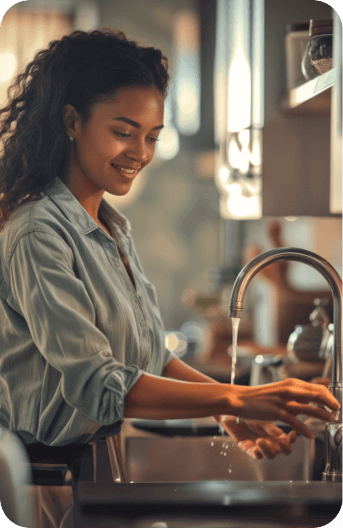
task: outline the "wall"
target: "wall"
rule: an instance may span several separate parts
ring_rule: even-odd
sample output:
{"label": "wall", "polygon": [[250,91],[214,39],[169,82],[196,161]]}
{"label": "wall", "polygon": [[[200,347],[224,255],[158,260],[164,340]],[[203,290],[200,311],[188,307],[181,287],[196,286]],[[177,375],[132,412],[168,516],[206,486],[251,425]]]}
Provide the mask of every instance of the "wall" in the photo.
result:
{"label": "wall", "polygon": [[[289,262],[286,271],[286,283],[299,292],[295,297],[294,306],[286,310],[291,310],[288,314],[286,322],[282,320],[284,308],[282,302],[288,303],[287,298],[278,295],[276,291],[281,291],[279,287],[274,288],[273,283],[276,279],[278,263],[271,264],[268,268],[268,276],[261,273],[254,277],[248,289],[247,306],[250,310],[253,326],[253,334],[255,342],[262,346],[274,346],[278,344],[281,334],[285,343],[296,324],[309,324],[308,316],[312,310],[312,302],[317,295],[328,296],[317,292],[329,292],[330,288],[327,282],[318,271],[301,262]],[[317,253],[331,263],[342,277],[342,223],[340,219],[332,218],[299,217],[293,221],[278,217],[266,217],[260,221],[249,222],[246,231],[246,255],[250,254],[249,260],[256,254],[275,247],[269,233],[270,225],[276,221],[281,225],[281,247],[295,247],[304,249]]]}
{"label": "wall", "polygon": [[[342,272],[342,223],[340,219],[332,218],[304,217],[299,217],[292,221],[288,221],[284,218],[276,217],[267,217],[259,221],[250,221],[246,223],[246,236],[245,243],[246,247],[253,245],[258,245],[263,252],[274,247],[273,242],[268,234],[269,225],[276,220],[280,223],[281,230],[282,246],[302,248],[317,253],[330,262],[336,269],[341,276]],[[289,272],[288,277],[290,285],[297,289],[308,291],[319,289],[329,289],[326,281],[317,271],[301,263],[292,262],[289,266]]]}

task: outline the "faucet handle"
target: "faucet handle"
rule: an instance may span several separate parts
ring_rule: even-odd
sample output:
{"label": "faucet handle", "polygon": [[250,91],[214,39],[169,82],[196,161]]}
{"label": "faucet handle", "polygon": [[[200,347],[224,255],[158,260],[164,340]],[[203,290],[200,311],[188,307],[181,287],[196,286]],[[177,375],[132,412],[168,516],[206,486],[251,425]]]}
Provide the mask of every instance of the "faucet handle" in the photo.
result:
{"label": "faucet handle", "polygon": [[322,474],[322,480],[327,481],[342,482],[342,454],[341,450],[342,446],[342,423],[327,423],[326,426],[325,445],[326,457],[326,465],[325,470]]}
{"label": "faucet handle", "polygon": [[334,436],[334,441],[335,445],[341,449],[342,447],[342,424],[340,424]]}

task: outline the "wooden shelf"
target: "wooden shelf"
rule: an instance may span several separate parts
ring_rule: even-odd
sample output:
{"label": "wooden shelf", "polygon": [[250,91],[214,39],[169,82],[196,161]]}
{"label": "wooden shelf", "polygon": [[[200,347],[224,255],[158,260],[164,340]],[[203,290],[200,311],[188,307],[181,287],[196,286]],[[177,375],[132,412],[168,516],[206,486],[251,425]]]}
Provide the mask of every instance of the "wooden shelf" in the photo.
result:
{"label": "wooden shelf", "polygon": [[331,87],[335,84],[337,69],[333,68],[332,70],[291,90],[287,96],[281,102],[281,111],[288,114],[310,115],[329,114],[331,106]]}

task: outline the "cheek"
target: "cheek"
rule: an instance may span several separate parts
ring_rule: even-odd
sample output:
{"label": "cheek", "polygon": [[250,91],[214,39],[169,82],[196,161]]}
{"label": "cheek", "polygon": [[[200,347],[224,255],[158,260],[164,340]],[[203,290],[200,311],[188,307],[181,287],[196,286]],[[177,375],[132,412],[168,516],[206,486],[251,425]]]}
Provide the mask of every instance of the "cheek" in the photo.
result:
{"label": "cheek", "polygon": [[153,151],[150,153],[149,162],[152,161],[156,154],[157,149],[155,145],[155,148],[151,150]]}
{"label": "cheek", "polygon": [[92,152],[94,157],[98,162],[102,160],[106,161],[110,160],[120,153],[123,149],[123,147],[112,135],[105,133],[99,134],[94,135],[91,140],[88,144],[89,152]]}
{"label": "cheek", "polygon": [[102,126],[94,126],[91,130],[87,137],[87,147],[91,152],[96,153],[103,156],[110,151],[117,148],[117,143],[113,135],[106,129]]}

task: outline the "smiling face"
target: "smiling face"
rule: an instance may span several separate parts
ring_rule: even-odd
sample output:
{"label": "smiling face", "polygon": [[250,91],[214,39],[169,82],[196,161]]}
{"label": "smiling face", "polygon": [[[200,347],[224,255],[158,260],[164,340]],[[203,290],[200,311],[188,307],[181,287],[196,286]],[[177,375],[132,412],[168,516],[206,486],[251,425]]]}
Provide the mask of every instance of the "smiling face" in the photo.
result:
{"label": "smiling face", "polygon": [[72,105],[65,105],[63,111],[63,117],[68,135],[74,138],[71,148],[70,159],[65,171],[64,181],[76,196],[81,193],[83,198],[97,196],[99,203],[104,191],[117,196],[125,195],[130,189],[133,181],[141,170],[152,161],[155,151],[156,141],[163,124],[164,101],[161,92],[155,87],[135,87],[121,88],[112,99],[94,104],[88,122],[83,126],[80,117]]}

